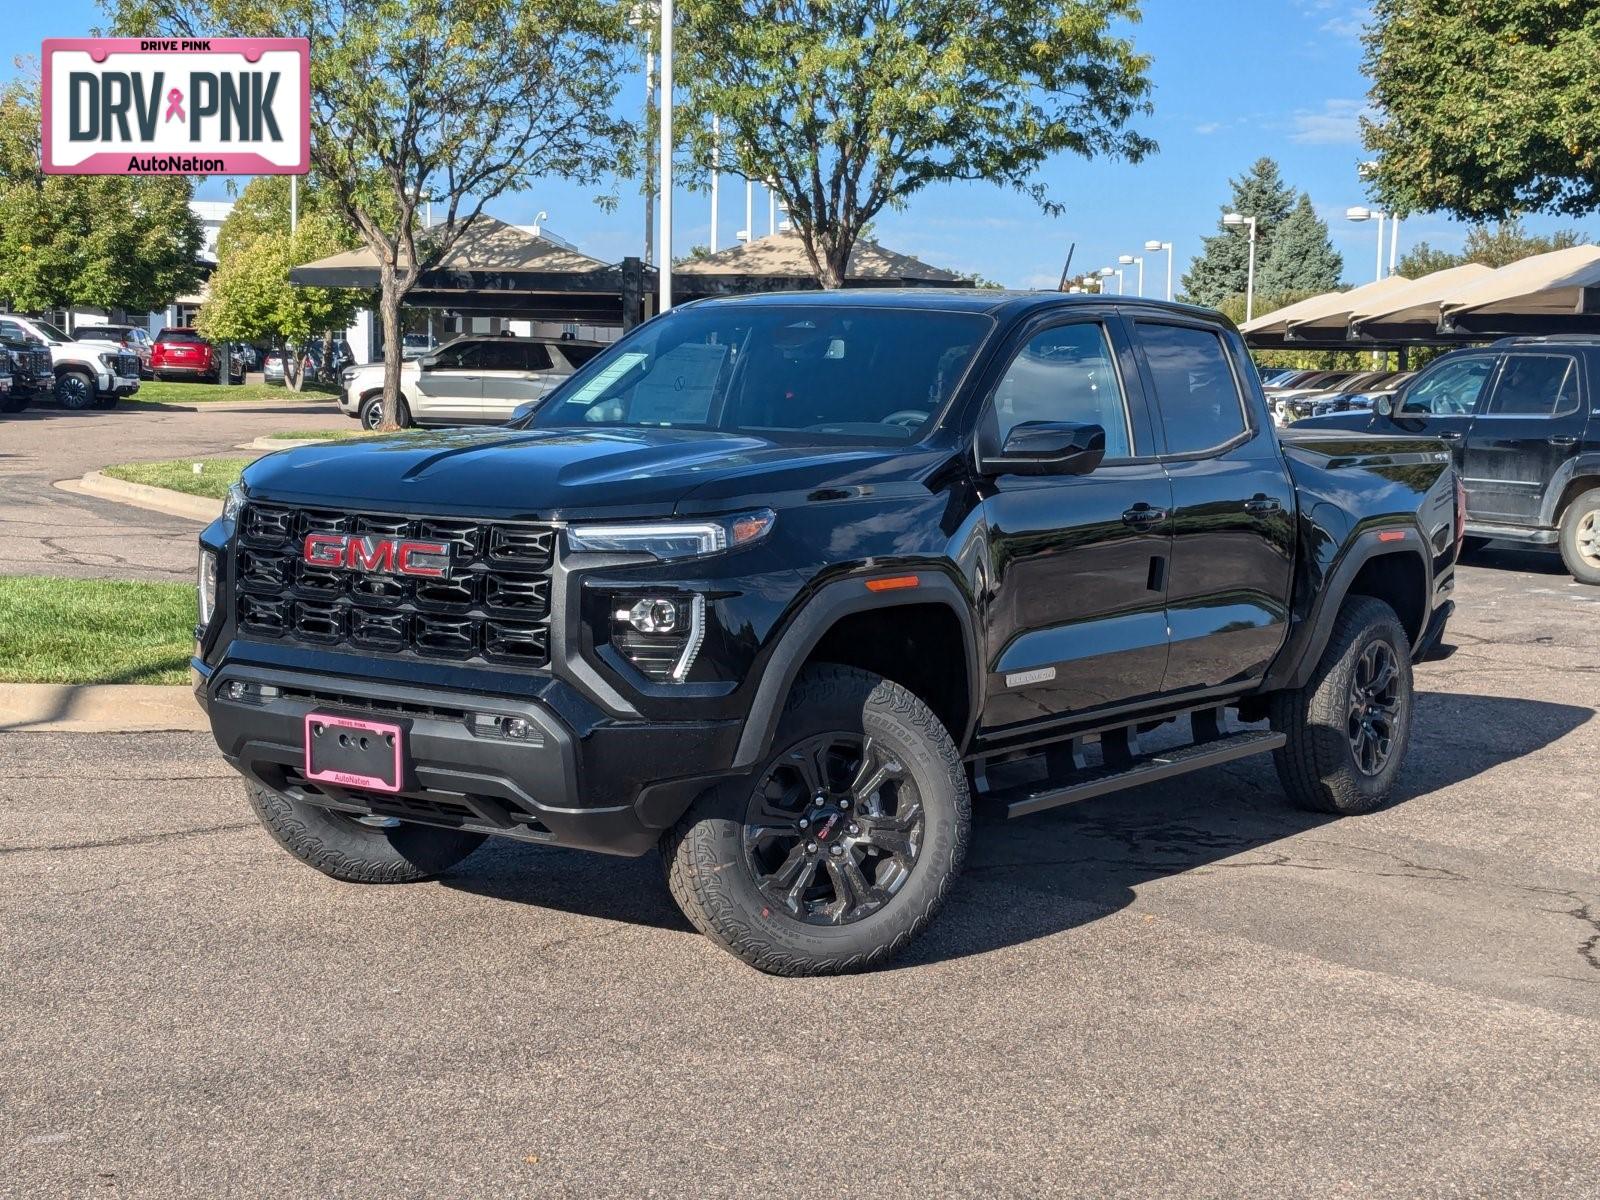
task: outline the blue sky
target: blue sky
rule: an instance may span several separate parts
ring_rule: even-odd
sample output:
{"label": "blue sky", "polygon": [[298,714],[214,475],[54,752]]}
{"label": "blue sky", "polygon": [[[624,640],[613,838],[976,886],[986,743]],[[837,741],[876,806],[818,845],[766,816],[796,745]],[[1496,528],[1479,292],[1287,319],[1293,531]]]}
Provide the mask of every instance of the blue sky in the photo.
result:
{"label": "blue sky", "polygon": [[[1121,252],[1139,254],[1146,238],[1173,242],[1179,277],[1205,234],[1213,232],[1228,183],[1262,153],[1277,159],[1289,184],[1309,192],[1345,259],[1345,280],[1357,284],[1373,277],[1375,229],[1343,219],[1344,208],[1367,200],[1356,171],[1363,154],[1356,125],[1366,91],[1358,38],[1368,9],[1353,0],[1145,0],[1143,22],[1129,30],[1139,50],[1152,56],[1155,113],[1137,126],[1160,142],[1160,152],[1139,165],[1061,157],[1047,164],[1040,177],[1067,212],[1047,218],[1026,198],[988,184],[957,184],[929,188],[876,220],[879,241],[937,265],[981,274],[1011,286],[1054,286],[1070,243],[1075,243],[1074,274],[1112,263]],[[642,250],[643,205],[636,184],[622,183],[620,209],[608,215],[593,203],[594,190],[554,181],[495,203],[493,215],[521,224],[546,211],[548,227],[597,257],[611,261]],[[0,44],[0,76],[13,73],[13,55],[36,56],[43,37],[87,35],[102,18],[93,0],[57,0],[53,5],[12,5]],[[704,193],[680,193],[676,198],[675,241],[682,248],[709,240],[709,199]],[[1402,224],[1401,251],[1419,240],[1457,249],[1466,229],[1447,218],[1423,215]],[[723,190],[721,244],[728,245],[743,222],[743,185],[730,177]],[[1164,285],[1165,256],[1147,255],[1146,291],[1156,295]],[[1534,217],[1528,226],[1545,232],[1574,222]],[[766,199],[757,188],[756,231],[766,229]],[[223,180],[211,180],[200,195],[225,196]],[[642,95],[642,78],[626,80],[625,95]]]}

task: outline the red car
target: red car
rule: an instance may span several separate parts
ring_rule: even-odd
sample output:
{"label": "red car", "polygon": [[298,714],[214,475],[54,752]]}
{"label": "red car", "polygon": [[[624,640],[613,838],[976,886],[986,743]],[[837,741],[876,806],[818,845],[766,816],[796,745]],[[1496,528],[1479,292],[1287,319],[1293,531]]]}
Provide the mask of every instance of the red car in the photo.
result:
{"label": "red car", "polygon": [[[166,380],[176,378],[223,383],[223,349],[209,342],[192,327],[168,327],[161,330],[152,349],[150,368],[155,380]],[[230,382],[240,382],[243,378],[243,364],[239,361],[233,361],[229,373]]]}

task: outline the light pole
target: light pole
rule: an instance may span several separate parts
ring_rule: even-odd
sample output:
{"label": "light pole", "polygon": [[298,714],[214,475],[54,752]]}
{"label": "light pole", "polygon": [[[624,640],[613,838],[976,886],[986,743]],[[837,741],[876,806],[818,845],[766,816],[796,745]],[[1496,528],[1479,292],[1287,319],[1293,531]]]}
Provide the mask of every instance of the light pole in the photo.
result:
{"label": "light pole", "polygon": [[1346,212],[1346,218],[1359,223],[1374,218],[1377,222],[1377,242],[1375,280],[1383,279],[1384,235],[1383,223],[1387,215],[1380,211],[1369,209],[1363,206],[1350,206]]}
{"label": "light pole", "polygon": [[660,216],[659,311],[664,313],[672,307],[672,214],[673,166],[672,159],[673,137],[672,127],[673,107],[673,26],[674,0],[660,0],[660,49],[661,61],[660,146],[659,150],[661,190]]}
{"label": "light pole", "polygon": [[1231,212],[1224,215],[1223,222],[1225,226],[1234,228],[1248,226],[1248,256],[1246,308],[1245,318],[1247,323],[1253,316],[1253,299],[1257,234],[1257,218],[1253,216],[1246,216],[1236,212]]}
{"label": "light pole", "polygon": [[1138,274],[1137,295],[1142,298],[1144,293],[1144,260],[1142,256],[1125,254],[1120,256],[1118,261],[1125,266],[1137,264],[1138,268]]}
{"label": "light pole", "polygon": [[1167,259],[1166,290],[1166,300],[1171,301],[1173,297],[1172,243],[1158,240],[1145,241],[1144,248],[1147,253],[1156,253],[1165,252]]}
{"label": "light pole", "polygon": [[[655,99],[655,60],[649,33],[649,23],[653,13],[651,4],[641,4],[630,9],[627,22],[631,27],[642,29],[645,46],[644,56],[645,76],[645,125],[647,130]],[[646,153],[644,168],[644,263],[649,266],[654,260],[655,191],[652,158]]]}
{"label": "light pole", "polygon": [[711,175],[709,252],[715,254],[718,249],[720,147],[720,118],[713,114],[712,123],[712,166]]}
{"label": "light pole", "polygon": [[1102,268],[1098,271],[1098,275],[1101,281],[1101,292],[1104,293],[1109,286],[1108,281],[1114,275],[1119,276],[1119,293],[1120,291],[1120,273],[1113,268],[1108,266]]}
{"label": "light pole", "polygon": [[745,189],[745,219],[744,228],[736,231],[736,240],[748,243],[754,239],[753,230],[753,182],[747,179]]}

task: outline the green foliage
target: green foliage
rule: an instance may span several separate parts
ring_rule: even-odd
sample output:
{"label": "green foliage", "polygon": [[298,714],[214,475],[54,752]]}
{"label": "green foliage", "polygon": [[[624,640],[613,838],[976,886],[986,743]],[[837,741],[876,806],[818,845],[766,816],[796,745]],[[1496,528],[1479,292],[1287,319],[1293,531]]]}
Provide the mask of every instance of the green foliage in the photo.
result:
{"label": "green foliage", "polygon": [[1425,242],[1417,243],[1397,264],[1398,273],[1411,280],[1432,272],[1467,263],[1478,263],[1497,268],[1530,256],[1588,243],[1588,237],[1577,230],[1559,230],[1548,236],[1528,233],[1520,219],[1511,219],[1492,226],[1478,225],[1469,230],[1461,253],[1455,254],[1435,249]]}
{"label": "green foliage", "polygon": [[[318,334],[348,328],[358,310],[371,302],[366,293],[354,290],[296,286],[289,282],[292,267],[353,247],[357,240],[353,230],[321,199],[318,189],[302,188],[300,210],[294,234],[289,232],[290,210],[288,180],[280,176],[263,176],[247,184],[218,233],[218,263],[197,320],[199,331],[213,341],[284,342],[298,348]],[[290,385],[298,390],[301,376],[296,368],[288,373]],[[289,360],[297,369],[298,353]]]}
{"label": "green foliage", "polygon": [[968,0],[682,0],[678,69],[695,168],[704,173],[710,161],[710,115],[721,117],[723,170],[773,186],[800,232],[818,282],[839,287],[852,250],[871,218],[938,181],[985,180],[1019,190],[1052,214],[1063,207],[1033,175],[1049,156],[1063,152],[1139,159],[1157,148],[1149,138],[1127,128],[1135,117],[1149,112],[1148,60],[1111,26],[1139,19],[1137,0],[999,0],[979,7]]}
{"label": "green foliage", "polygon": [[[1230,180],[1231,200],[1220,208],[1217,234],[1202,239],[1202,252],[1192,260],[1188,271],[1181,278],[1181,299],[1215,308],[1229,296],[1243,296],[1247,290],[1249,228],[1224,226],[1220,216],[1233,212],[1257,218],[1256,260],[1258,272],[1270,254],[1277,227],[1288,218],[1296,202],[1296,192],[1283,182],[1278,165],[1270,157],[1261,157],[1244,175]],[[1256,311],[1269,311],[1258,305]]]}
{"label": "green foliage", "polygon": [[1364,140],[1379,158],[1373,185],[1377,199],[1393,212],[1443,211],[1468,220],[1497,220],[1532,210],[1579,215],[1600,208],[1600,88],[1596,88],[1596,64],[1600,62],[1600,5],[1584,0],[1376,0],[1364,65],[1380,117],[1363,123]]}
{"label": "green foliage", "polygon": [[36,85],[17,82],[0,91],[0,295],[18,309],[33,310],[84,306],[142,312],[160,308],[197,286],[201,277],[195,262],[204,240],[201,225],[189,207],[192,183],[183,177],[42,175],[38,170],[41,123]]}
{"label": "green foliage", "polygon": [[1339,285],[1343,264],[1342,256],[1332,247],[1327,224],[1315,213],[1308,195],[1302,192],[1294,208],[1275,230],[1269,250],[1264,259],[1258,259],[1257,292],[1263,295],[1301,292],[1312,295],[1332,290]]}

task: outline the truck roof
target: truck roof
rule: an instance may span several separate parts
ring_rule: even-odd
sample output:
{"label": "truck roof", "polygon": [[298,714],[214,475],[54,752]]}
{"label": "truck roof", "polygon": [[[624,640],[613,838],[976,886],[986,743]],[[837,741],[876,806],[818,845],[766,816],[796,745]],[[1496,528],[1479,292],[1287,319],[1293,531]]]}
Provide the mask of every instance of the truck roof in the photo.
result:
{"label": "truck roof", "polygon": [[1173,312],[1231,325],[1227,318],[1215,310],[1194,305],[1115,294],[1076,294],[1051,291],[974,288],[850,288],[833,290],[771,292],[706,298],[678,306],[683,309],[730,305],[787,307],[796,306],[885,307],[992,314],[1016,315],[1037,310],[1083,306],[1156,309]]}

